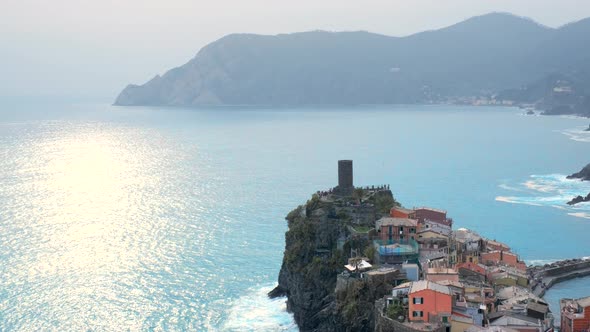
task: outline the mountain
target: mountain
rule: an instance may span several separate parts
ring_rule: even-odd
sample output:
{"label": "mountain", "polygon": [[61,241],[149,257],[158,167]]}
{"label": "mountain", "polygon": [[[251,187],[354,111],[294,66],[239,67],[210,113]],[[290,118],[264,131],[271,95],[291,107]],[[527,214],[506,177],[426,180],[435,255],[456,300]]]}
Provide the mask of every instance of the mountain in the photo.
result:
{"label": "mountain", "polygon": [[115,100],[116,105],[194,106],[199,105],[291,105],[314,104],[374,104],[435,102],[457,97],[489,95],[510,88],[520,88],[556,72],[579,75],[590,72],[590,20],[584,20],[555,29],[543,26],[529,19],[502,13],[494,13],[476,17],[442,29],[418,33],[407,37],[392,37],[366,32],[335,32],[317,31],[270,36],[247,34],[231,34],[203,47],[194,58],[184,65],[154,78],[142,85],[128,85]]}

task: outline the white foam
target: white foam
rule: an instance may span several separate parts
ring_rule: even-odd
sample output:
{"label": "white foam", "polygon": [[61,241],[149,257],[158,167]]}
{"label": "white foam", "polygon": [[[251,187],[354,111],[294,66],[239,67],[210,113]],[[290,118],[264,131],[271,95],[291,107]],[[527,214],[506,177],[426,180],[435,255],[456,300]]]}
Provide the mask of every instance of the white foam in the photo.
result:
{"label": "white foam", "polygon": [[542,204],[531,201],[527,201],[526,198],[512,197],[500,196],[498,196],[494,199],[497,201],[514,204],[521,204],[535,206],[543,206]]}
{"label": "white foam", "polygon": [[588,128],[586,127],[582,127],[584,128],[568,129],[570,130],[559,131],[563,134],[567,136],[572,140],[580,142],[590,142],[590,131],[586,131],[584,130]]}
{"label": "white foam", "polygon": [[571,212],[573,213],[568,213],[568,215],[580,218],[589,219],[590,219],[590,213],[580,212]]}
{"label": "white foam", "polygon": [[269,299],[267,294],[274,286],[267,286],[256,289],[249,289],[240,297],[231,303],[228,312],[228,317],[221,329],[223,331],[298,331],[298,328],[294,321],[293,316],[286,311],[286,298]]}
{"label": "white foam", "polygon": [[569,215],[581,218],[590,219],[590,202],[579,203],[573,206],[565,204],[577,195],[584,195],[590,191],[590,182],[568,179],[564,174],[550,174],[546,175],[531,175],[530,179],[520,184],[523,188],[515,187],[505,184],[504,188],[513,188],[512,191],[522,191],[529,194],[525,196],[498,196],[494,199],[497,201],[514,204],[521,204],[533,206],[546,206],[566,211]]}
{"label": "white foam", "polygon": [[500,184],[499,187],[506,190],[513,191],[522,191],[520,192],[524,191],[524,190],[514,187],[510,186],[506,184]]}

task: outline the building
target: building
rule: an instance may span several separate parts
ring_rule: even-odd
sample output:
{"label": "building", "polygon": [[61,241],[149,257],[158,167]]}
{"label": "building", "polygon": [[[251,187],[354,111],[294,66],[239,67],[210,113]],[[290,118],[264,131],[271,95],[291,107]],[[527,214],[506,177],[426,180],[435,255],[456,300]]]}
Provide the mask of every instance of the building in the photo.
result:
{"label": "building", "polygon": [[380,219],[376,223],[376,229],[379,234],[379,238],[383,241],[407,242],[409,240],[416,240],[417,233],[417,229],[418,225],[416,220],[405,218],[399,218],[385,217]]}
{"label": "building", "polygon": [[420,281],[412,282],[408,293],[409,311],[408,317],[411,322],[424,322],[450,324],[450,319],[452,312],[452,294],[449,287],[441,285],[431,281],[422,280]]}
{"label": "building", "polygon": [[526,272],[527,267],[525,263],[519,260],[517,255],[510,252],[499,251],[495,250],[497,251],[493,251],[485,253],[481,253],[480,257],[483,264],[499,265],[500,264],[511,266],[521,271]]}
{"label": "building", "polygon": [[506,252],[510,251],[510,247],[507,245],[498,241],[492,240],[487,239],[485,242],[487,250],[490,251],[506,251]]}
{"label": "building", "polygon": [[450,281],[459,282],[459,275],[457,271],[451,268],[431,267],[426,270],[426,274],[425,279],[433,282]]}
{"label": "building", "polygon": [[406,274],[408,280],[412,281],[416,281],[420,279],[420,269],[418,265],[414,263],[405,263],[403,264],[402,265],[402,269]]}
{"label": "building", "polygon": [[432,231],[436,233],[441,234],[448,238],[449,237],[450,237],[452,233],[452,229],[449,225],[430,220],[424,220],[424,221],[420,226],[420,231]]}
{"label": "building", "polygon": [[479,254],[483,247],[483,241],[482,237],[478,234],[470,230],[463,228],[461,228],[453,232],[453,237],[455,240],[455,245],[453,249],[456,251],[456,263],[473,263],[477,264],[479,261]]}
{"label": "building", "polygon": [[436,209],[427,207],[420,207],[418,208],[414,208],[414,217],[421,225],[427,220],[449,226],[451,229],[453,220],[447,217],[447,212],[443,210]]}
{"label": "building", "polygon": [[561,324],[560,332],[585,332],[590,331],[590,297],[584,297],[586,298],[574,299],[560,299]]}
{"label": "building", "polygon": [[353,160],[338,160],[338,186],[335,188],[337,193],[343,195],[351,195],[354,189],[353,180]]}
{"label": "building", "polygon": [[390,216],[394,218],[402,218],[415,219],[414,216],[414,210],[412,210],[400,207],[392,207],[390,211]]}
{"label": "building", "polygon": [[487,281],[488,277],[488,272],[487,267],[481,264],[473,263],[460,263],[455,266],[461,277],[466,279],[477,280],[481,282]]}
{"label": "building", "polygon": [[546,322],[536,318],[527,316],[522,314],[510,312],[498,312],[488,316],[490,323],[490,327],[500,327],[514,330],[522,332],[530,331],[541,332],[545,332],[551,330],[550,325],[546,324]]}

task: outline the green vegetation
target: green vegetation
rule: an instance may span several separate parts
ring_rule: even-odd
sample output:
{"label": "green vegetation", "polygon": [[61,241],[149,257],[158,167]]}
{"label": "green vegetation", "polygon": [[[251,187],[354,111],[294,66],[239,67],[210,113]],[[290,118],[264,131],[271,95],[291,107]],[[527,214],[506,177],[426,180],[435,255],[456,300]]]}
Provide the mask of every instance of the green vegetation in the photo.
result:
{"label": "green vegetation", "polygon": [[399,320],[399,317],[405,317],[405,310],[401,304],[391,304],[387,309],[386,315],[390,318],[395,320]]}
{"label": "green vegetation", "polygon": [[354,231],[358,233],[367,233],[373,228],[366,226],[358,226],[358,225],[353,227]]}
{"label": "green vegetation", "polygon": [[363,252],[364,256],[370,259],[372,263],[375,259],[376,250],[374,246],[370,245],[368,246],[367,246]]}
{"label": "green vegetation", "polygon": [[394,207],[398,207],[402,205],[391,196],[387,195],[380,195],[375,199],[375,203],[378,210],[378,212],[385,214],[389,213],[390,209]]}
{"label": "green vegetation", "polygon": [[303,208],[302,204],[295,209],[288,213],[287,217],[285,218],[289,221],[291,221],[295,220],[295,218],[301,214]]}
{"label": "green vegetation", "polygon": [[346,220],[350,218],[350,217],[347,213],[343,211],[339,211],[336,215],[336,218],[343,220]]}
{"label": "green vegetation", "polygon": [[356,201],[357,204],[361,204],[365,193],[363,189],[361,188],[355,188],[352,194],[352,196]]}

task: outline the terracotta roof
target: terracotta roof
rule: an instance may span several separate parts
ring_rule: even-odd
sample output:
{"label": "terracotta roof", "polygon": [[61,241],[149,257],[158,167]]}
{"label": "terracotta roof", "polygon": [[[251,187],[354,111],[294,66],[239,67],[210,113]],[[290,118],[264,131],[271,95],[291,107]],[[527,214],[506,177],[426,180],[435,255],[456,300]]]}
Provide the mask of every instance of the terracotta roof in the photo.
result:
{"label": "terracotta roof", "polygon": [[412,282],[410,289],[409,294],[425,290],[431,290],[444,294],[451,295],[451,292],[448,286],[444,286],[431,281],[421,280],[422,281],[418,281]]}
{"label": "terracotta roof", "polygon": [[417,221],[412,219],[402,218],[383,217],[377,221],[377,224],[380,228],[380,226],[390,226],[388,225],[397,226],[417,227]]}

